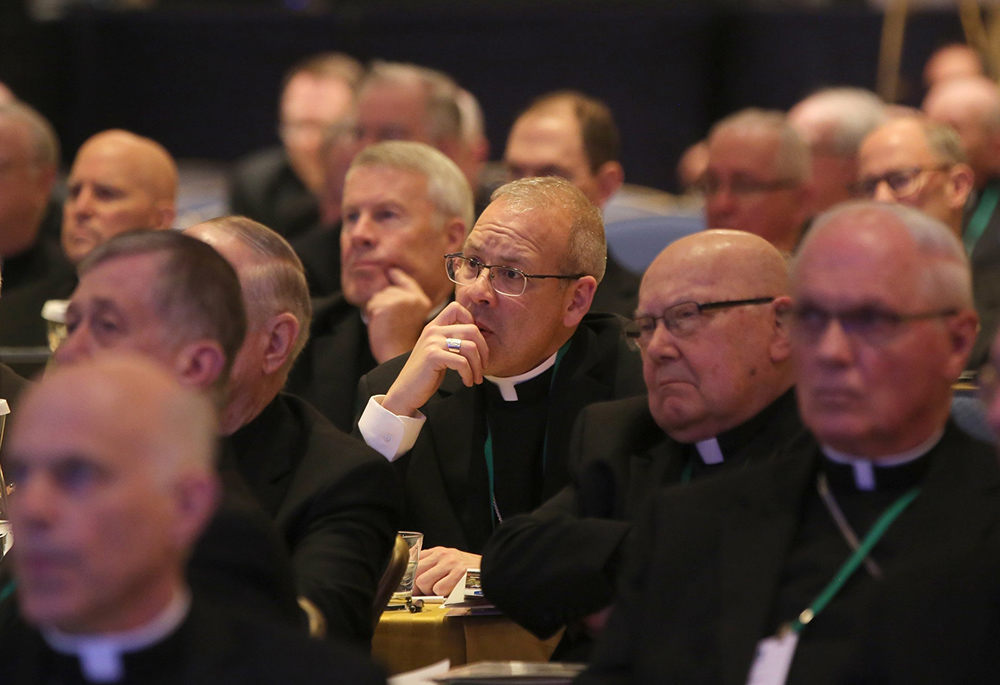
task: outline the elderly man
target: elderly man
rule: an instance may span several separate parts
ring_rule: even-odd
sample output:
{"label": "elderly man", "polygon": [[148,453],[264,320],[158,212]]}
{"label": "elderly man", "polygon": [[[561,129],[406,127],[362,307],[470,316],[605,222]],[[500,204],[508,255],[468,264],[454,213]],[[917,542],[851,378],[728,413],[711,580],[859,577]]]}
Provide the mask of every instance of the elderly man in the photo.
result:
{"label": "elderly man", "polygon": [[239,472],[282,535],[291,554],[299,594],[312,601],[322,612],[330,636],[361,642],[371,640],[374,594],[395,540],[402,497],[397,478],[386,461],[355,438],[335,428],[305,401],[281,391],[293,362],[307,339],[312,307],[300,261],[286,241],[268,228],[244,217],[226,217],[193,226],[184,232],[213,246],[233,265],[239,276],[247,308],[248,332],[233,365],[220,427],[226,449]]}
{"label": "elderly man", "polygon": [[309,344],[289,376],[288,390],[311,402],[338,427],[349,431],[358,412],[356,396],[358,380],[378,364],[411,350],[427,321],[451,299],[454,288],[441,265],[442,256],[459,250],[472,223],[473,203],[470,188],[458,167],[440,152],[422,143],[386,142],[370,146],[356,156],[346,178],[344,200],[344,225],[340,235],[343,292],[318,303]]}
{"label": "elderly man", "polygon": [[[893,120],[872,132],[863,142],[859,154],[859,180],[853,187],[856,196],[886,202],[896,202],[914,207],[943,222],[964,239],[963,231],[968,232],[966,208],[973,189],[973,171],[968,165],[958,137],[950,126],[914,117],[906,117]],[[986,359],[1000,316],[1000,260],[981,259],[973,260],[973,286],[974,300],[981,319],[981,330],[969,359],[970,368],[978,368]],[[987,240],[979,251],[980,258],[991,252],[1000,257],[1000,248],[994,250]]]}
{"label": "elderly man", "polygon": [[[239,281],[232,267],[215,251],[202,242],[173,231],[142,231],[120,235],[96,248],[79,266],[80,284],[72,295],[66,315],[68,336],[55,353],[58,366],[78,364],[104,350],[139,352],[169,369],[182,384],[209,394],[222,406],[232,362],[243,342],[246,326]],[[192,583],[207,595],[252,612],[298,622],[302,617],[295,600],[290,567],[276,540],[267,516],[261,511],[232,464],[224,459],[220,469],[226,488],[222,507],[194,551],[190,570]]]}
{"label": "elderly man", "polygon": [[142,682],[185,683],[207,679],[221,683],[306,681],[311,682],[380,682],[376,669],[349,653],[331,653],[304,637],[269,626],[246,624],[212,611],[198,596],[193,600],[184,576],[186,557],[212,515],[219,488],[214,467],[215,412],[206,398],[181,386],[164,370],[145,360],[127,355],[117,359],[106,358],[55,372],[30,393],[13,426],[3,461],[18,492],[11,500],[18,605],[27,625],[8,625],[0,634],[8,651],[4,665],[5,680],[20,683],[77,682]]}
{"label": "elderly man", "polygon": [[850,188],[858,177],[858,149],[863,139],[886,120],[886,106],[877,95],[864,89],[843,87],[823,89],[807,97],[791,108],[788,114],[788,122],[809,146],[813,192],[811,200],[810,215],[814,215],[851,198]]}
{"label": "elderly man", "polygon": [[798,244],[807,215],[810,198],[810,160],[807,146],[781,113],[748,109],[725,118],[712,128],[708,137],[708,165],[699,185],[706,199],[706,220],[709,227],[743,230],[763,237],[781,250],[792,252]]}
{"label": "elderly man", "polygon": [[[951,386],[964,367],[977,331],[968,263],[960,243],[946,226],[909,207],[866,202],[845,204],[818,218],[802,245],[793,268],[792,289],[795,304],[791,328],[800,412],[812,435],[775,460],[737,475],[714,479],[658,495],[636,540],[622,583],[623,598],[615,610],[591,671],[578,682],[832,683],[838,680],[866,639],[864,626],[871,607],[895,588],[895,580],[927,564],[964,562],[1000,519],[1000,472],[991,448],[968,437],[949,422]],[[886,603],[880,608],[891,624],[910,620],[903,603]]]}
{"label": "elderly man", "polygon": [[26,104],[12,102],[0,105],[0,212],[0,256],[3,260],[3,291],[8,295],[29,284],[65,275],[69,270],[69,266],[58,245],[48,240],[40,231],[48,209],[59,163],[59,142],[48,120]]}
{"label": "elderly man", "polygon": [[[67,181],[67,198],[64,206],[61,243],[65,255],[71,264],[78,264],[92,249],[118,234],[137,229],[169,229],[176,215],[177,168],[170,154],[155,141],[121,130],[111,130],[97,134],[86,141],[77,153]],[[59,272],[0,301],[0,346],[47,346],[47,329],[40,313],[45,302],[52,299],[66,299],[74,290],[77,281],[74,272]]]}
{"label": "elderly man", "polygon": [[588,314],[593,294],[603,273],[606,251],[600,211],[576,188],[563,179],[549,177],[518,180],[498,189],[459,253],[445,256],[446,272],[456,284],[456,299],[425,327],[411,354],[383,365],[361,379],[360,397],[370,398],[358,426],[367,443],[394,462],[405,480],[405,528],[424,532],[426,553],[422,554],[416,583],[422,592],[448,593],[468,567],[479,567],[479,553],[497,525],[506,518],[532,510],[568,483],[567,452],[570,428],[581,409],[590,403],[643,393],[638,356],[624,345],[618,316]]}
{"label": "elderly man", "polygon": [[285,237],[298,236],[312,228],[319,219],[317,200],[324,191],[323,153],[326,131],[346,121],[354,104],[354,91],[363,73],[363,67],[354,59],[341,53],[323,53],[309,57],[293,66],[285,76],[279,107],[279,129],[282,145],[257,152],[238,163],[230,184],[230,207],[234,214],[245,215],[266,225]]}
{"label": "elderly man", "polygon": [[787,268],[782,254],[763,239],[743,232],[714,229],[683,238],[662,251],[643,277],[637,317],[625,331],[640,345],[648,396],[591,405],[582,412],[576,424],[569,458],[574,467],[571,484],[531,514],[511,518],[500,525],[483,552],[482,578],[485,594],[518,622],[545,637],[569,625],[557,656],[585,662],[589,645],[588,633],[600,629],[606,607],[611,604],[623,542],[647,500],[661,487],[739,469],[768,459],[802,431],[794,400],[787,322],[788,298]]}
{"label": "elderly man", "polygon": [[[619,159],[620,153],[619,132],[609,109],[604,103],[574,91],[561,91],[541,96],[519,115],[509,134],[504,159],[510,180],[540,176],[558,176],[564,178],[581,190],[590,201],[602,208],[622,185],[625,176]],[[629,316],[634,312],[640,279],[609,256],[604,277],[594,297],[591,309],[596,312],[611,312]]]}

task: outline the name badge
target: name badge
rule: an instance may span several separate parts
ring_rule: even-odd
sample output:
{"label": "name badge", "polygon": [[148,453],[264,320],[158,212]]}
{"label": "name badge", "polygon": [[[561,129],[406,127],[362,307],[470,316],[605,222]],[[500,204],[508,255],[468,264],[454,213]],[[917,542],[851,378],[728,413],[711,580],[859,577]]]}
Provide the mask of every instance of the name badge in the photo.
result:
{"label": "name badge", "polygon": [[762,640],[758,643],[755,655],[746,685],[781,685],[785,683],[798,642],[798,633],[791,631],[783,631],[783,635],[770,637]]}

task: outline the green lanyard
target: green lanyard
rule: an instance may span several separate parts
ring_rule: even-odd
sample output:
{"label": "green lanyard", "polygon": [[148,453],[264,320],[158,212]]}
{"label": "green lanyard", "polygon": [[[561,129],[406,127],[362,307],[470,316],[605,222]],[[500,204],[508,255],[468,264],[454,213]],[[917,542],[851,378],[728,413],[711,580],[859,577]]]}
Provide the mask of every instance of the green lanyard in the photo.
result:
{"label": "green lanyard", "polygon": [[[487,434],[484,446],[484,453],[487,467],[490,497],[494,515],[495,514],[494,527],[497,521],[502,522],[502,517],[499,511],[495,496],[494,479],[494,462],[491,430],[487,419]],[[559,366],[570,345],[571,339],[557,351],[550,383],[550,397],[558,371]],[[547,464],[548,434],[548,423],[544,434],[543,451],[543,475]]]}
{"label": "green lanyard", "polygon": [[832,579],[816,598],[809,607],[802,611],[796,619],[783,625],[779,630],[779,636],[788,632],[798,633],[821,612],[839,591],[882,537],[889,527],[920,493],[919,485],[908,491],[885,510],[862,541],[860,545],[840,568]]}
{"label": "green lanyard", "polygon": [[983,233],[1000,199],[1000,187],[992,184],[984,188],[980,199],[963,235],[963,241],[967,254],[970,256]]}

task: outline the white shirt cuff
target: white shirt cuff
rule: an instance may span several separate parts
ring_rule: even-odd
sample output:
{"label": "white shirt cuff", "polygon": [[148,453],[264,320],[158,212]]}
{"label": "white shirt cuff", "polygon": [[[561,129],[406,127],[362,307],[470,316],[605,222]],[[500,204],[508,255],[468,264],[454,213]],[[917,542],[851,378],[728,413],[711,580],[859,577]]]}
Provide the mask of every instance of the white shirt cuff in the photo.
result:
{"label": "white shirt cuff", "polygon": [[386,395],[374,395],[369,400],[359,420],[358,427],[366,443],[385,457],[390,462],[412,449],[426,420],[425,416],[419,412],[416,418],[396,415],[381,406]]}

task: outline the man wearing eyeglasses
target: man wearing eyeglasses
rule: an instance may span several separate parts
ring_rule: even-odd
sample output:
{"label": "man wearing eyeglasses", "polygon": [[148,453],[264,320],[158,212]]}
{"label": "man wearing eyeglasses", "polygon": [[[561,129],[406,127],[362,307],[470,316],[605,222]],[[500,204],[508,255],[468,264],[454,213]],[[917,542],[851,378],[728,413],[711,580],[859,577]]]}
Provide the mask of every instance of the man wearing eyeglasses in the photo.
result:
{"label": "man wearing eyeglasses", "polygon": [[586,407],[576,424],[570,454],[573,470],[571,484],[532,513],[504,521],[486,547],[483,560],[483,587],[489,598],[523,626],[545,638],[566,624],[567,631],[555,656],[560,659],[585,662],[613,599],[623,544],[644,505],[660,488],[736,471],[767,459],[802,432],[793,394],[787,315],[789,304],[786,262],[781,253],[764,239],[741,231],[711,230],[688,236],[668,246],[652,263],[642,281],[637,318],[625,329],[641,350],[647,395]]}
{"label": "man wearing eyeglasses", "polygon": [[700,190],[705,195],[707,226],[714,228],[728,228],[750,232],[766,239],[779,249],[790,252],[795,249],[803,229],[811,196],[809,151],[804,141],[788,123],[782,113],[747,108],[718,122],[709,133],[708,142],[709,159],[707,169],[700,182]]}
{"label": "man wearing eyeglasses", "polygon": [[[966,159],[959,137],[951,126],[916,117],[907,117],[893,120],[872,132],[863,142],[859,150],[859,179],[852,187],[852,192],[857,198],[904,204],[918,209],[948,225],[965,242],[969,235],[967,208],[974,186],[974,174]],[[985,361],[1000,318],[1000,260],[988,256],[994,238],[984,243],[973,266],[973,286],[974,300],[982,322],[981,330],[969,359],[969,368],[977,368]],[[974,241],[966,249],[971,252]]]}
{"label": "man wearing eyeglasses", "polygon": [[638,356],[625,345],[618,316],[588,313],[594,292],[604,272],[606,248],[600,211],[580,191],[563,179],[548,177],[518,180],[498,189],[459,253],[447,255],[441,267],[456,284],[456,299],[426,326],[409,357],[392,360],[362,378],[358,395],[370,398],[358,426],[367,443],[395,463],[405,482],[404,526],[425,534],[425,549],[418,568],[417,587],[423,593],[446,594],[469,568],[479,568],[479,552],[498,524],[509,517],[530,511],[562,488],[568,481],[567,451],[571,426],[582,408],[592,402],[634,395],[643,392]]}
{"label": "man wearing eyeglasses", "polygon": [[[944,645],[966,644],[973,653],[981,643],[982,625],[955,621],[964,610],[947,602],[953,578],[943,573],[927,597],[904,597],[898,592],[900,579],[974,563],[1000,517],[1000,472],[991,447],[971,439],[949,421],[951,386],[963,369],[977,331],[968,261],[958,240],[943,224],[908,207],[868,202],[842,205],[818,218],[802,244],[792,270],[791,338],[800,412],[811,434],[761,466],[657,495],[635,538],[623,573],[622,594],[589,673],[576,682],[682,682],[715,683],[964,682],[961,672],[935,680],[918,673],[912,680],[847,676],[867,666],[856,661],[873,625],[884,624],[890,636],[878,658],[905,657],[910,645],[891,639],[891,627],[922,620],[905,630],[933,635],[940,620],[961,632],[926,647],[954,665]],[[908,612],[921,598],[934,603],[943,613]]]}

